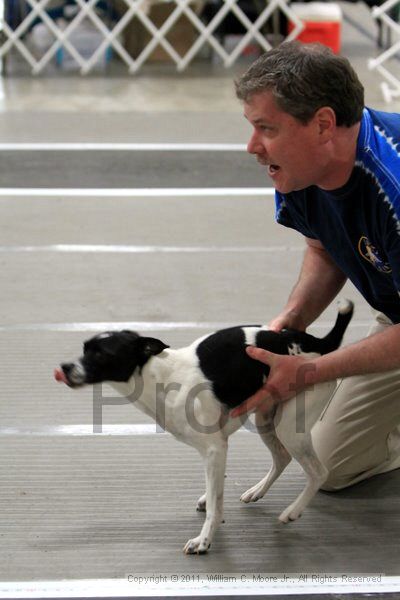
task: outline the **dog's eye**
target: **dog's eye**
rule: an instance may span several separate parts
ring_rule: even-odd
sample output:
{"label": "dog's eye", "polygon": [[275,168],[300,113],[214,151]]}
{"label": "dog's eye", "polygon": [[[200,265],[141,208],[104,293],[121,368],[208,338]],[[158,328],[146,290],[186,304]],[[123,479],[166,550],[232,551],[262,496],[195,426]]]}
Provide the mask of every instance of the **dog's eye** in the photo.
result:
{"label": "dog's eye", "polygon": [[100,359],[103,355],[103,354],[101,351],[87,348],[85,352],[85,356],[89,356],[92,358],[96,359]]}

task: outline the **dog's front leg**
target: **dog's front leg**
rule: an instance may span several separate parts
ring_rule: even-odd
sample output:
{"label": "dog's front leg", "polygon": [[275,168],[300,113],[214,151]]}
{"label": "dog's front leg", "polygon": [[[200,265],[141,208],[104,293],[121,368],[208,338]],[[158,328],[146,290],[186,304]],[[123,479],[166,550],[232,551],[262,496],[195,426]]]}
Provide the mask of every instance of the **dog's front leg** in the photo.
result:
{"label": "dog's front leg", "polygon": [[218,444],[214,443],[201,453],[205,462],[206,482],[206,518],[199,536],[188,541],[183,549],[186,554],[202,554],[206,552],[210,546],[215,532],[223,518],[223,498],[225,473],[227,450],[227,444],[226,440],[220,440]]}

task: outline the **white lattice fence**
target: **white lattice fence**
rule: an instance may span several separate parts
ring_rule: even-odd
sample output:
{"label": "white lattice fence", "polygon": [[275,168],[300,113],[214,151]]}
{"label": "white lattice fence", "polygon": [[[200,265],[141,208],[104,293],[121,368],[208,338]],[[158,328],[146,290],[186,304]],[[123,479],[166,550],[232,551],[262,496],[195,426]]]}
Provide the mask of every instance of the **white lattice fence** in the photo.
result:
{"label": "white lattice fence", "polygon": [[394,98],[400,96],[400,79],[399,77],[400,69],[397,67],[397,75],[388,69],[385,63],[396,56],[400,51],[400,25],[398,18],[400,11],[400,0],[388,0],[381,5],[372,9],[372,14],[375,19],[379,19],[391,34],[392,42],[391,46],[376,58],[369,60],[369,68],[377,71],[383,76],[386,81],[382,82],[381,87],[385,99],[388,103]]}
{"label": "white lattice fence", "polygon": [[[267,0],[253,23],[238,4],[238,0],[224,0],[218,11],[207,24],[199,16],[199,5],[204,4],[204,0],[178,0],[170,1],[171,13],[162,25],[157,28],[149,16],[152,0],[121,0],[125,11],[117,21],[107,22],[98,10],[99,0],[74,0],[74,15],[63,27],[51,14],[52,0],[21,0],[28,9],[17,27],[13,28],[0,14],[0,30],[2,34],[0,49],[0,61],[16,50],[28,64],[33,74],[42,73],[61,52],[66,51],[75,62],[76,67],[84,75],[93,70],[104,53],[110,48],[126,65],[129,73],[136,73],[149,59],[157,46],[161,46],[180,72],[184,70],[201,50],[204,44],[208,44],[226,67],[233,65],[252,39],[264,50],[270,49],[271,45],[261,31],[269,19],[273,19],[278,10],[285,14],[296,26],[286,39],[294,39],[304,26],[287,4],[287,0]],[[168,40],[168,35],[183,15],[190,22],[195,33],[193,43],[182,56]],[[137,57],[133,57],[127,50],[122,41],[124,30],[135,17],[147,33],[149,38]],[[231,13],[243,27],[246,33],[230,53],[224,46],[217,31],[224,19]],[[90,28],[96,32],[98,44],[90,56],[83,56],[76,42],[77,33],[84,23],[90,24]],[[39,21],[52,41],[39,57],[37,52],[33,52],[29,42],[29,37]]]}

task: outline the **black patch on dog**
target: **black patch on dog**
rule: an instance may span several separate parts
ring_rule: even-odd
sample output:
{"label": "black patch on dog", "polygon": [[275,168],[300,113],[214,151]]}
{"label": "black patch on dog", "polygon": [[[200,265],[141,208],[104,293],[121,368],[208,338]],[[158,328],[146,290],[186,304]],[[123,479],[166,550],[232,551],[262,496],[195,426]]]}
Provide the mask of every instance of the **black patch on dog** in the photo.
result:
{"label": "black patch on dog", "polygon": [[[149,337],[143,337],[132,331],[124,330],[116,332],[105,332],[94,337],[84,343],[84,352],[80,360],[86,375],[84,383],[89,384],[100,383],[105,381],[124,382],[128,381],[137,367],[142,368],[150,357],[158,354],[169,347],[160,340]],[[73,364],[65,364],[61,366],[68,379],[68,373]]]}
{"label": "black patch on dog", "polygon": [[197,348],[197,355],[199,359],[199,365],[205,376],[211,382],[213,391],[218,400],[231,408],[237,406],[257,391],[263,385],[263,377],[269,373],[269,367],[250,358],[245,351],[246,346],[245,333],[241,327],[233,327],[218,331],[202,341]]}
{"label": "black patch on dog", "polygon": [[[245,351],[246,345],[245,333],[242,326],[224,329],[212,334],[201,342],[197,349],[200,367],[204,374],[211,383],[213,391],[218,400],[231,408],[236,407],[256,392],[263,385],[263,377],[269,375],[269,367],[249,357]],[[339,313],[334,327],[325,338],[317,338],[304,332],[288,329],[277,332],[261,329],[255,334],[255,345],[276,354],[288,355],[290,347],[296,344],[301,352],[308,353],[325,354],[338,348],[353,313],[352,308],[348,313],[344,314]],[[261,327],[256,325],[244,327]]]}

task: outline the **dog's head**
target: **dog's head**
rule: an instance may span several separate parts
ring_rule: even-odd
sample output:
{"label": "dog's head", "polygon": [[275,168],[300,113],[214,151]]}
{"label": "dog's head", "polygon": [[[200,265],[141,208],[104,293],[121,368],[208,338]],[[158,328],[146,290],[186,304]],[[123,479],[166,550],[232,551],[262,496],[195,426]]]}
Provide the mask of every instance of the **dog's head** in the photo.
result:
{"label": "dog's head", "polygon": [[84,353],[77,361],[69,363],[63,363],[60,368],[56,369],[54,374],[57,381],[63,382],[74,388],[106,381],[115,382],[127,382],[137,368],[142,368],[151,357],[160,353],[165,349],[169,347],[159,340],[151,337],[143,337],[132,331],[124,330],[116,332],[107,332],[97,335],[84,343]]}

